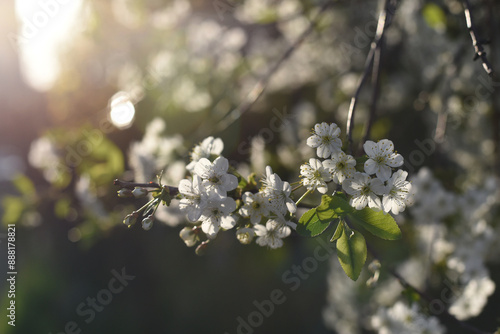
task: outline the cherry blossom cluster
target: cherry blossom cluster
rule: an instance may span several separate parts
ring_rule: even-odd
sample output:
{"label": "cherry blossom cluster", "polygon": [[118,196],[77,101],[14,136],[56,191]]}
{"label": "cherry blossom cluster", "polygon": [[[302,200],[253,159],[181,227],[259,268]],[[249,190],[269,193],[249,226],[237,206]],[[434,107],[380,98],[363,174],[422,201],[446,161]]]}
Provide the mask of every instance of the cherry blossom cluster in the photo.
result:
{"label": "cherry blossom cluster", "polygon": [[236,236],[241,243],[248,244],[256,237],[257,244],[274,248],[281,247],[283,243],[282,239],[289,235],[294,224],[288,220],[288,216],[296,212],[295,202],[290,198],[291,190],[290,184],[283,180],[268,166],[264,177],[261,181],[262,187],[253,191],[246,191],[239,196],[236,190],[239,184],[237,176],[239,174],[230,167],[227,159],[220,155],[223,149],[223,141],[218,138],[208,137],[193,149],[191,156],[192,162],[186,167],[191,173],[190,178],[181,180],[179,184],[180,210],[186,214],[187,218],[194,225],[185,228],[180,232],[180,236],[188,246],[193,246],[202,241],[201,248],[211,240],[215,238],[220,230],[228,230],[236,227]]}
{"label": "cherry blossom cluster", "polygon": [[342,142],[339,137],[341,130],[335,123],[330,124],[324,123],[314,125],[313,133],[307,140],[307,145],[316,149],[317,156],[323,160],[312,158],[300,167],[301,182],[310,192],[316,190],[324,195],[328,190],[328,183],[332,182],[342,188],[347,194],[351,195],[350,204],[358,210],[368,207],[398,214],[403,211],[410,200],[411,183],[406,180],[408,173],[400,169],[393,173],[393,168],[402,166],[404,161],[402,156],[394,151],[394,146],[391,140],[385,139],[381,140],[376,143],[372,141],[366,141],[363,146],[368,159],[364,163],[363,172],[356,171],[356,159],[342,151]]}
{"label": "cherry blossom cluster", "polygon": [[[125,188],[118,192],[120,196],[144,197],[151,192],[154,197],[144,207],[126,217],[124,222],[130,227],[138,218],[141,210],[145,212],[142,224],[144,229],[151,229],[153,216],[160,203],[164,202],[168,205],[173,195],[178,199],[178,208],[191,224],[180,231],[180,236],[188,246],[198,245],[197,252],[203,251],[207,244],[217,236],[220,231],[235,229],[237,239],[243,244],[250,244],[255,237],[257,245],[279,248],[283,245],[283,238],[287,237],[296,226],[292,221],[299,202],[314,190],[324,194],[328,192],[329,184],[336,190],[343,189],[346,194],[350,195],[350,205],[359,210],[367,207],[397,214],[403,211],[410,197],[411,184],[406,179],[408,173],[398,169],[393,174],[393,169],[403,164],[403,157],[394,151],[393,143],[386,139],[377,142],[367,141],[363,146],[367,156],[359,158],[364,161],[364,168],[360,170],[355,158],[342,151],[341,130],[336,124],[323,123],[314,125],[313,133],[307,140],[307,145],[316,149],[318,158],[312,158],[300,167],[301,184],[292,191],[290,183],[281,179],[268,165],[265,169],[265,174],[257,183],[252,175],[246,180],[230,165],[228,159],[221,155],[225,144],[220,138],[208,137],[194,147],[190,154],[191,162],[185,167],[189,173],[188,177],[181,180],[176,188],[153,184],[156,189],[150,190],[140,187],[132,189]],[[296,203],[291,197],[293,191],[302,187],[308,189]]]}

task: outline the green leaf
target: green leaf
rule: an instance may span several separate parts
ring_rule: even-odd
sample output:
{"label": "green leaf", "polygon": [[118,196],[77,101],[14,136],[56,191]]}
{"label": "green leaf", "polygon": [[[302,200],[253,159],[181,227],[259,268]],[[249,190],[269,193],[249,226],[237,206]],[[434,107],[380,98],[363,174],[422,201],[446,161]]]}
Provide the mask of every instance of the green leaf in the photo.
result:
{"label": "green leaf", "polygon": [[324,232],[333,220],[344,216],[348,213],[354,210],[344,198],[342,194],[337,194],[333,196],[323,195],[321,203],[318,207],[312,209],[306,212],[299,220],[297,231],[300,235],[308,237],[314,237]]}
{"label": "green leaf", "polygon": [[401,238],[401,232],[397,224],[392,216],[382,211],[375,211],[370,208],[366,208],[361,210],[355,210],[348,215],[354,223],[362,227],[369,232],[378,237],[387,240],[396,240]]}
{"label": "green leaf", "polygon": [[330,241],[331,242],[333,242],[339,238],[342,234],[344,230],[344,225],[342,221],[340,221]]}
{"label": "green leaf", "polygon": [[302,215],[302,217],[300,218],[296,229],[299,235],[307,237],[314,237],[321,234],[327,229],[331,222],[331,219],[321,220],[317,212],[317,208],[313,208]]}
{"label": "green leaf", "polygon": [[356,281],[360,274],[366,260],[367,254],[367,249],[365,240],[362,234],[357,231],[344,228],[342,233],[337,242],[337,254],[340,263],[347,276]]}
{"label": "green leaf", "polygon": [[297,233],[305,237],[314,237],[319,235],[325,231],[334,219],[341,218],[354,210],[343,196],[343,193],[338,193],[333,196],[325,195],[321,198],[321,204],[317,207],[308,211],[302,215],[299,220],[299,224],[297,226]]}
{"label": "green leaf", "polygon": [[321,204],[317,208],[319,212],[320,217],[332,217],[336,218],[338,217],[342,217],[354,210],[345,198],[343,193],[337,193],[333,196],[323,195]]}

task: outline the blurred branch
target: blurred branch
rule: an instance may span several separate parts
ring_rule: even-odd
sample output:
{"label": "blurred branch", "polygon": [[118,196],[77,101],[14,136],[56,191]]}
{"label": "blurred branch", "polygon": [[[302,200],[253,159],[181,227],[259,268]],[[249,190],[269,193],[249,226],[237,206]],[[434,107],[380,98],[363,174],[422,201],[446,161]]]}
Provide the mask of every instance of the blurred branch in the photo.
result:
{"label": "blurred branch", "polygon": [[470,4],[468,0],[463,0],[464,12],[468,29],[470,34],[475,52],[474,60],[481,59],[483,67],[487,74],[491,76],[493,73],[491,66],[486,56],[486,53],[483,48],[482,44],[485,44],[485,41],[481,41],[478,37],[472,19],[470,12]]}
{"label": "blurred branch", "polygon": [[376,52],[379,48],[386,29],[389,26],[396,9],[397,0],[385,0],[384,7],[379,16],[376,33],[365,62],[363,74],[358,83],[358,86],[350,104],[346,127],[348,142],[348,150],[351,155],[352,153],[352,146],[353,142],[352,138],[352,134],[354,126],[354,122],[355,110],[359,95],[363,85],[374,62]]}
{"label": "blurred branch", "polygon": [[[479,329],[465,322],[459,320],[448,312],[447,309],[443,309],[440,314],[434,314],[438,317],[460,327],[468,333],[481,334],[491,334],[490,332],[486,332]],[[412,285],[393,268],[390,267],[386,267],[387,272],[392,276],[397,279],[401,286],[406,289],[410,289],[416,293],[424,300],[430,305],[434,301],[438,299],[433,298],[426,293],[420,290]],[[375,259],[382,263],[378,255],[368,242],[366,243],[368,251],[372,256]]]}
{"label": "blurred branch", "polygon": [[443,142],[444,140],[445,135],[446,131],[448,114],[447,110],[444,110],[439,112],[437,117],[436,128],[434,137],[434,141],[439,144]]}
{"label": "blurred branch", "polygon": [[315,18],[311,21],[308,27],[283,54],[269,71],[255,84],[254,88],[250,91],[245,100],[242,101],[236,108],[224,115],[216,127],[215,132],[220,132],[224,130],[237,120],[253,106],[262,95],[264,91],[267,87],[272,77],[278,70],[281,66],[293,53],[300,45],[312,32],[316,26],[324,12],[334,2],[327,0],[321,7]]}
{"label": "blurred branch", "polygon": [[[499,84],[495,83],[492,85],[493,89],[493,94],[491,94],[492,108],[492,132],[494,147],[494,170],[497,178],[500,178],[500,103],[498,93],[498,85]],[[495,18],[494,11],[495,13],[495,8],[494,3],[498,6],[498,2],[492,0],[488,1],[488,10],[488,18],[490,29],[490,34],[498,31],[498,23]],[[498,56],[498,49],[495,49],[496,46],[498,48],[497,40],[492,41],[491,50],[492,59],[495,59],[495,56]]]}

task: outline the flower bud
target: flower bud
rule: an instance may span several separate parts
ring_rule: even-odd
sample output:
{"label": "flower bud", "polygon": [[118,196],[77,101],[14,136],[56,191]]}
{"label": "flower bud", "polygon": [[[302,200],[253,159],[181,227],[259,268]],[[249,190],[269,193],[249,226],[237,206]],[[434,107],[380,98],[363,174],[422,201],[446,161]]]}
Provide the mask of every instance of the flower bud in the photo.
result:
{"label": "flower bud", "polygon": [[189,227],[185,227],[180,231],[179,235],[181,239],[185,242],[186,246],[190,247],[195,246],[198,240],[197,233],[193,230],[194,229]]}
{"label": "flower bud", "polygon": [[250,244],[254,238],[255,232],[253,228],[241,228],[236,231],[236,236],[240,243],[243,244]]}
{"label": "flower bud", "polygon": [[196,248],[195,252],[197,256],[198,255],[200,256],[205,254],[208,246],[209,240],[203,242]]}
{"label": "flower bud", "polygon": [[368,265],[368,269],[372,272],[375,272],[379,270],[381,266],[380,262],[378,260],[374,260]]}
{"label": "flower bud", "polygon": [[142,223],[142,228],[147,231],[151,229],[153,222],[153,217],[154,216],[150,215],[148,216],[142,220],[141,225]]}
{"label": "flower bud", "polygon": [[141,198],[147,195],[148,194],[148,190],[146,188],[140,187],[135,187],[133,191],[131,192],[135,198]]}
{"label": "flower bud", "polygon": [[130,189],[126,188],[122,188],[117,192],[118,196],[118,197],[125,198],[132,197],[133,195],[132,191]]}
{"label": "flower bud", "polygon": [[129,214],[124,218],[123,223],[128,226],[126,227],[131,227],[136,221],[138,217],[138,214],[134,212],[130,214]]}

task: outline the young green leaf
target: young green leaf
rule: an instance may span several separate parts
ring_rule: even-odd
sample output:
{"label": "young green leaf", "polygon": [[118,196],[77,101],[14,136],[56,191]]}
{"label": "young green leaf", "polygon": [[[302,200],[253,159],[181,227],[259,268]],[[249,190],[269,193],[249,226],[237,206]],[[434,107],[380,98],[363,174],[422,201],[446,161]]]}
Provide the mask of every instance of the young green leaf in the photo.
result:
{"label": "young green leaf", "polygon": [[375,211],[370,208],[366,208],[361,210],[354,210],[348,215],[355,224],[362,227],[369,232],[378,237],[387,240],[396,240],[401,238],[401,232],[397,224],[392,216],[381,211]]}
{"label": "young green leaf", "polygon": [[337,242],[337,254],[340,263],[347,276],[356,281],[360,274],[366,260],[367,254],[367,249],[365,240],[362,234],[357,231],[344,228],[342,233]]}
{"label": "young green leaf", "polygon": [[331,242],[333,242],[339,238],[342,234],[344,230],[344,225],[343,221],[340,221],[330,241]]}
{"label": "young green leaf", "polygon": [[323,195],[321,203],[318,207],[312,209],[306,212],[299,220],[297,231],[301,236],[314,237],[324,232],[334,219],[345,216],[349,212],[353,211],[353,209],[345,199],[338,194],[333,196]]}
{"label": "young green leaf", "polygon": [[354,210],[340,192],[333,196],[323,195],[321,203],[317,208],[319,216],[323,219],[327,217],[333,218],[342,217]]}
{"label": "young green leaf", "polygon": [[302,216],[299,220],[296,230],[299,235],[307,237],[314,237],[322,233],[327,229],[331,222],[331,219],[321,220],[317,212],[317,208],[313,208],[302,215]]}

